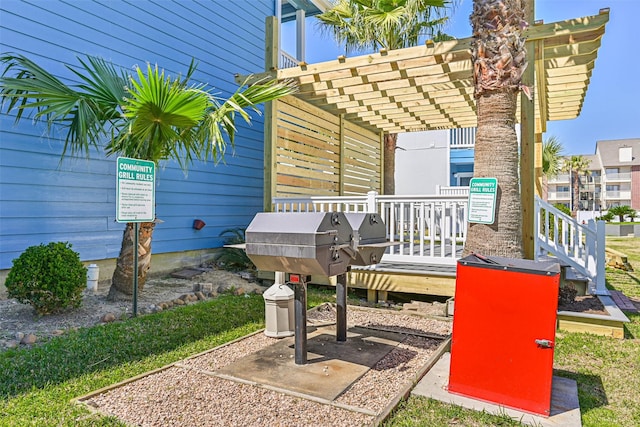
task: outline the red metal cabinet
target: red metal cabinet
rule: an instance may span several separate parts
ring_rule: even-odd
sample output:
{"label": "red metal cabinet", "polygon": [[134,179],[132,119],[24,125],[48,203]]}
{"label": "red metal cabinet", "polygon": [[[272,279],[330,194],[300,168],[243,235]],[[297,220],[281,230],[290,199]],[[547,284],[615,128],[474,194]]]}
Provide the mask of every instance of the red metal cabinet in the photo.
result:
{"label": "red metal cabinet", "polygon": [[553,369],[553,359],[560,274],[559,264],[552,262],[539,262],[507,258],[472,255],[459,260],[457,270],[449,384],[448,388],[450,392],[537,414],[548,416],[550,412]]}

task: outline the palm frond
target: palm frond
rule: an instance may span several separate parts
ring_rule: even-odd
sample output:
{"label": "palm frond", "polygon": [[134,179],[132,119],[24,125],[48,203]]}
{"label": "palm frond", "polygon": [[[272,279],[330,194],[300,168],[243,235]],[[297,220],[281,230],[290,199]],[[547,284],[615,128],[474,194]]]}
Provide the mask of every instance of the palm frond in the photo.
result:
{"label": "palm frond", "polygon": [[207,157],[211,157],[217,162],[223,158],[227,140],[233,149],[236,129],[235,122],[236,113],[247,123],[251,123],[251,116],[247,110],[250,109],[259,114],[258,104],[271,101],[295,92],[295,88],[291,82],[278,82],[272,81],[259,82],[250,86],[241,85],[235,93],[227,99],[222,101],[211,95],[211,107],[200,129],[200,139],[205,139],[209,141],[206,151]]}
{"label": "palm frond", "polygon": [[31,60],[21,55],[8,54],[0,58],[4,68],[0,79],[2,104],[8,103],[7,112],[16,109],[16,122],[22,120],[24,111],[36,121],[44,121],[50,131],[53,126],[59,126],[66,131],[65,141],[62,156],[69,151],[73,154],[80,153],[88,155],[90,146],[97,146],[105,134],[105,122],[118,120],[118,114],[113,112],[117,105],[105,106],[96,98],[94,93],[87,91],[88,86],[81,85],[76,88],[67,85]]}
{"label": "palm frond", "polygon": [[559,140],[554,135],[545,140],[543,146],[542,160],[543,162],[542,173],[549,178],[557,176],[562,171],[562,157],[563,147]]}

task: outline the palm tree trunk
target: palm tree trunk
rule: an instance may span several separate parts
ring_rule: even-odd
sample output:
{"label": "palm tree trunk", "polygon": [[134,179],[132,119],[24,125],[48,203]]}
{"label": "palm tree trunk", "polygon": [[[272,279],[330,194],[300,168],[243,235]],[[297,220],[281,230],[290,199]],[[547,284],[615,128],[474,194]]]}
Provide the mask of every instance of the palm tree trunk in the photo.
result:
{"label": "palm tree trunk", "polygon": [[383,170],[384,178],[383,176],[384,183],[383,190],[383,194],[387,195],[391,195],[395,194],[395,156],[397,145],[397,133],[386,133],[384,136],[384,159]]}
{"label": "palm tree trunk", "polygon": [[[134,262],[133,258],[134,254],[134,223],[127,223],[123,235],[121,250],[117,262],[116,268],[112,277],[112,282],[108,296],[109,300],[127,299],[131,299],[133,294]],[[140,224],[139,230],[138,259],[138,292],[142,292],[146,281],[146,276],[151,266],[151,247],[153,230],[155,226],[155,222],[145,222]]]}
{"label": "palm tree trunk", "polygon": [[579,178],[577,170],[576,172],[573,172],[572,181],[573,203],[571,208],[572,212],[572,216],[577,219],[577,212],[579,209]]}
{"label": "palm tree trunk", "polygon": [[510,89],[487,92],[477,99],[478,126],[476,135],[474,177],[497,177],[498,187],[496,204],[495,223],[490,225],[475,223],[470,223],[464,251],[465,255],[473,253],[519,258],[524,257],[521,230],[521,204],[518,169],[518,143],[514,125],[517,98],[515,90]]}
{"label": "palm tree trunk", "polygon": [[518,168],[518,143],[515,130],[517,94],[521,87],[521,77],[527,65],[524,43],[520,33],[524,23],[524,0],[474,0],[473,12],[470,18],[473,29],[474,42],[472,48],[474,71],[474,94],[476,101],[478,126],[476,136],[474,166],[474,177],[492,177],[497,179],[498,186],[494,224],[469,223],[464,255],[474,253],[519,258],[524,258],[524,252],[521,232],[522,212]]}

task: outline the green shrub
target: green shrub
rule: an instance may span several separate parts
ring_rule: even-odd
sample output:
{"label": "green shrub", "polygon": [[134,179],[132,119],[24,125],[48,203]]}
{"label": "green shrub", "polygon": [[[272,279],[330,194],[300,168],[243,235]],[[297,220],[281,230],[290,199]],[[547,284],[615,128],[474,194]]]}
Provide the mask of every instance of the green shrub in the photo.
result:
{"label": "green shrub", "polygon": [[[217,265],[220,268],[231,271],[240,271],[244,270],[255,269],[255,267],[246,254],[244,250],[238,248],[224,247],[219,250],[214,258],[214,261]],[[219,235],[225,239],[225,245],[232,245],[245,243],[245,230],[237,228],[223,230]]]}
{"label": "green shrub", "polygon": [[613,213],[607,212],[607,213],[596,219],[602,220],[607,222],[611,222],[615,217]]}
{"label": "green shrub", "polygon": [[39,315],[48,314],[71,307],[78,307],[82,301],[82,293],[86,285],[86,277],[87,271],[81,262],[77,253],[71,249],[71,245],[66,242],[52,242],[46,245],[30,246],[18,258],[13,260],[13,265],[7,277],[5,284],[9,297],[14,298],[23,303],[31,304]]}

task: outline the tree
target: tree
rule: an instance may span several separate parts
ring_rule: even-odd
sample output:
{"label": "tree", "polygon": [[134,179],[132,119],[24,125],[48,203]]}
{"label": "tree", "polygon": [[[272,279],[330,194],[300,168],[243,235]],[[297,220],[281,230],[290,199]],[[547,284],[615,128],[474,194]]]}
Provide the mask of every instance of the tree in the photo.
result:
{"label": "tree", "polygon": [[615,215],[613,216],[618,216],[619,222],[624,222],[624,217],[629,216],[632,222],[636,215],[637,215],[637,211],[633,209],[627,205],[619,205],[621,206],[616,206],[608,208],[608,214]]}
{"label": "tree", "polygon": [[551,136],[543,142],[542,161],[542,183],[545,194],[548,187],[548,181],[558,175],[562,170],[562,158],[563,146],[555,136]]}
{"label": "tree", "polygon": [[[256,105],[292,93],[291,85],[272,82],[263,82],[247,87],[242,86],[226,100],[218,99],[204,84],[190,84],[190,79],[197,67],[193,60],[185,77],[165,76],[165,72],[149,64],[145,69],[136,67],[134,73],[128,74],[108,61],[94,57],[78,58],[80,67],[66,66],[81,83],[74,85],[68,85],[23,55],[6,54],[0,58],[3,67],[0,89],[3,105],[8,104],[7,112],[16,110],[16,122],[26,117],[44,121],[49,129],[56,127],[66,132],[62,156],[84,154],[88,157],[91,148],[103,149],[106,155],[118,155],[152,161],[174,160],[185,170],[194,159],[219,161],[223,156],[228,143],[233,146],[236,114],[250,123],[249,109],[258,112]],[[111,299],[132,296],[134,224],[128,222],[124,231],[121,249],[113,276],[109,295]],[[142,291],[151,261],[151,246],[154,222],[140,223],[139,240],[138,285]]]}
{"label": "tree", "polygon": [[[441,32],[448,18],[443,15],[450,1],[444,0],[338,0],[332,8],[317,16],[322,27],[332,34],[337,43],[345,43],[346,53],[362,49],[370,49],[374,51],[380,49],[393,50],[417,45],[420,39],[424,37],[436,40],[451,39]],[[397,148],[397,133],[386,133],[384,137],[384,185],[383,194],[395,194],[395,152]]]}
{"label": "tree", "polygon": [[562,170],[562,158],[563,146],[555,136],[551,136],[543,142],[543,147],[542,158],[543,164],[542,171],[544,177],[551,178],[556,177]]}
{"label": "tree", "polygon": [[474,162],[474,177],[497,177],[498,187],[495,220],[494,224],[469,223],[464,254],[474,253],[520,258],[524,257],[521,229],[522,214],[518,167],[518,142],[515,130],[517,93],[522,89],[521,77],[527,65],[525,57],[526,53],[521,32],[526,26],[523,0],[475,0],[470,18],[473,30],[472,56],[474,68],[474,82],[478,125],[476,135]]}
{"label": "tree", "polygon": [[590,160],[581,155],[572,155],[565,158],[562,168],[562,171],[569,173],[572,197],[571,198],[572,201],[571,206],[572,216],[576,217],[579,206],[580,177],[589,173]]}

